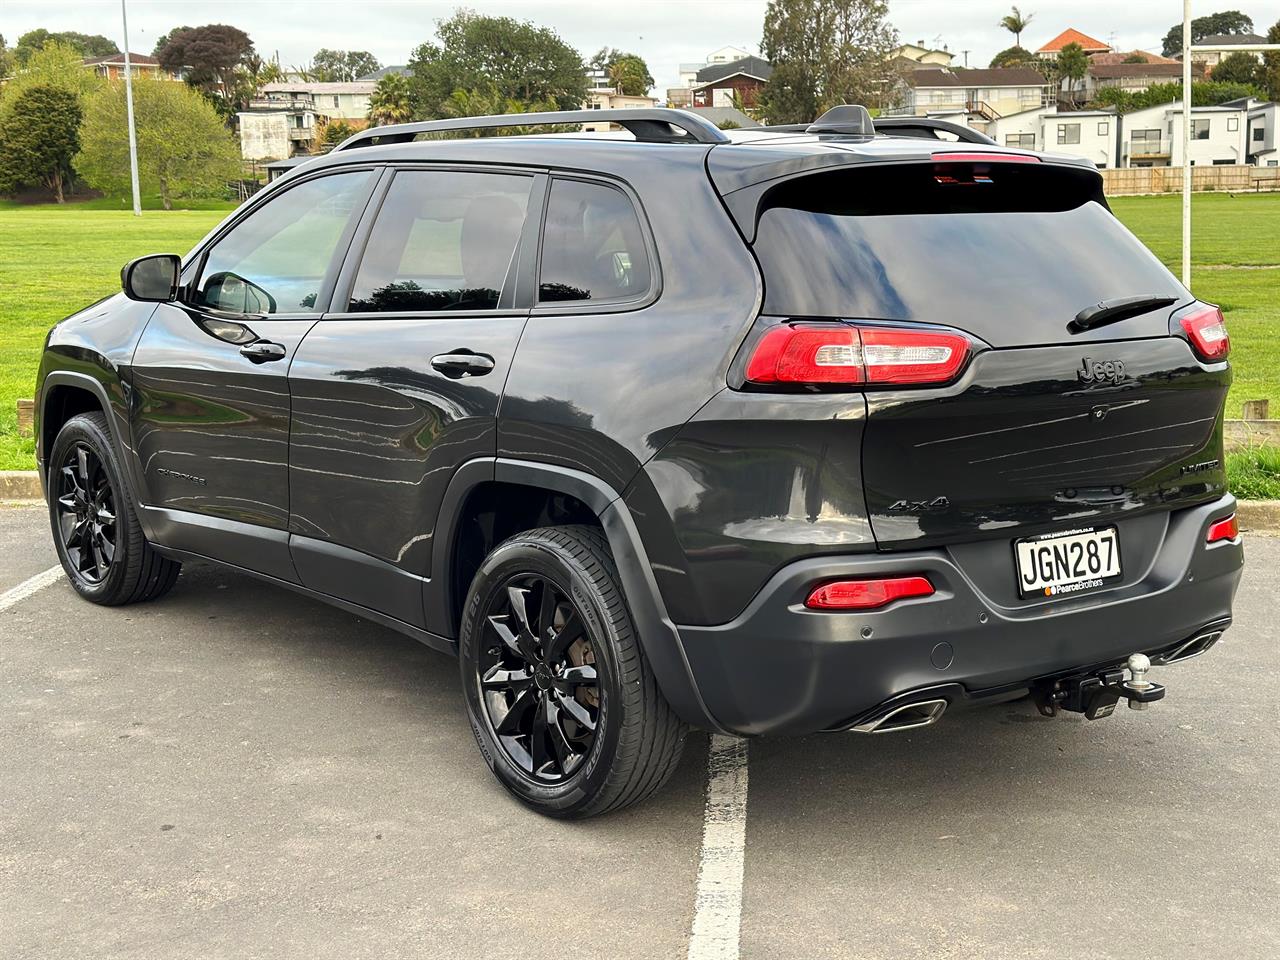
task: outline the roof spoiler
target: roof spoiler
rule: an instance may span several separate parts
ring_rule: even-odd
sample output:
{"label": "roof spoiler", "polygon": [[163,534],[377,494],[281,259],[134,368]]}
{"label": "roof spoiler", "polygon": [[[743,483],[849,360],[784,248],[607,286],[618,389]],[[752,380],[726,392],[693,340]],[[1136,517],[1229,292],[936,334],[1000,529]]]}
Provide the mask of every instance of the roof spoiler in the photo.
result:
{"label": "roof spoiler", "polygon": [[729,142],[729,137],[706,118],[686,111],[666,108],[630,108],[626,109],[557,111],[446,119],[373,127],[359,132],[335,147],[335,151],[374,145],[411,142],[420,134],[486,130],[517,127],[606,122],[618,124],[633,134],[638,142],[719,144]]}

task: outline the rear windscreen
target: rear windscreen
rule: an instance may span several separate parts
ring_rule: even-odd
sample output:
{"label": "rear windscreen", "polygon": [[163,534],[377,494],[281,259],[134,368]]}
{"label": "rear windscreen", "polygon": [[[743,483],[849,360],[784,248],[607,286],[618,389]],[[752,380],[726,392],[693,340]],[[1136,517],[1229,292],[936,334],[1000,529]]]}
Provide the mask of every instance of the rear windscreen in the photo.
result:
{"label": "rear windscreen", "polygon": [[966,329],[992,342],[1044,342],[1043,333],[1057,338],[1077,312],[1104,299],[1140,295],[1188,297],[1176,279],[1104,206],[1094,173],[1018,164],[965,165],[916,164],[814,175],[786,182],[764,197],[754,247],[765,278],[765,311],[773,315],[886,319],[949,324]]}

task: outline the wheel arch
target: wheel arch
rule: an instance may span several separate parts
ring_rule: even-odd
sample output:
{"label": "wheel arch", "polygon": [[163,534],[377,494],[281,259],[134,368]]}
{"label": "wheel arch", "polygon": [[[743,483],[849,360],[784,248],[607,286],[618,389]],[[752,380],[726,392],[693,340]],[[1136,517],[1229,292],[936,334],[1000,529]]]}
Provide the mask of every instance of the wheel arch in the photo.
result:
{"label": "wheel arch", "polygon": [[37,459],[43,483],[47,484],[48,457],[58,433],[68,420],[81,413],[100,412],[105,416],[111,441],[123,469],[127,474],[128,466],[118,431],[119,427],[112,413],[112,405],[106,388],[100,380],[87,374],[72,371],[58,370],[49,373],[42,382],[34,427],[37,440]]}
{"label": "wheel arch", "polygon": [[433,547],[432,572],[425,594],[427,628],[450,639],[458,636],[460,611],[469,582],[462,585],[454,575],[456,565],[464,558],[461,552],[474,495],[487,489],[502,491],[525,490],[530,503],[554,499],[572,514],[557,522],[591,522],[602,528],[622,580],[621,586],[645,653],[666,699],[681,718],[694,726],[717,730],[721,729],[706,708],[691,671],[677,629],[667,613],[637,528],[619,493],[597,477],[562,466],[505,458],[485,458],[466,462],[455,473],[443,499]]}

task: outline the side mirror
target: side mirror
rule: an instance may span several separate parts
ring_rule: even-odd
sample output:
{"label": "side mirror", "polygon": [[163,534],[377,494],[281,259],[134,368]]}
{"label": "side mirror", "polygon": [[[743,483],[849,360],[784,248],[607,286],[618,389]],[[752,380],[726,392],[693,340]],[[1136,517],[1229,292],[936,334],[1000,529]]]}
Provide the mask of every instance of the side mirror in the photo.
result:
{"label": "side mirror", "polygon": [[176,300],[181,263],[180,257],[173,254],[157,254],[134,259],[123,267],[121,273],[122,289],[126,296],[134,300],[149,302],[170,302]]}

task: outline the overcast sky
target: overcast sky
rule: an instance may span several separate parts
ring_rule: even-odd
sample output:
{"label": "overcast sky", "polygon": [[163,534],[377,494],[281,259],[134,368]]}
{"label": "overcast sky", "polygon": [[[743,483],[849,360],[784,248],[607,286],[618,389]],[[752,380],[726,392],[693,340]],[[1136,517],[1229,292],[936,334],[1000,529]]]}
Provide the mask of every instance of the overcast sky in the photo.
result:
{"label": "overcast sky", "polygon": [[[586,56],[605,45],[637,52],[648,61],[659,91],[676,83],[677,63],[700,61],[712,50],[729,43],[758,53],[765,2],[761,0],[477,0],[465,3],[424,0],[220,0],[216,3],[169,0],[128,0],[131,46],[135,52],[150,53],[157,37],[175,26],[224,21],[247,31],[263,57],[278,54],[283,65],[302,64],[320,47],[369,50],[384,64],[405,63],[413,47],[433,35],[435,22],[463,4],[482,13],[523,18],[552,28]],[[1182,16],[1179,0],[1021,0],[1019,7],[1035,16],[1022,45],[1034,49],[1069,26],[1123,49],[1159,50],[1161,38]],[[970,66],[986,66],[994,53],[1012,44],[1012,36],[997,26],[1010,3],[985,0],[890,0],[890,19],[903,40],[967,51]],[[0,31],[11,46],[24,32],[37,27],[105,34],[122,46],[119,0],[0,0]],[[1195,0],[1196,14],[1237,7],[1252,17],[1260,33],[1280,18],[1280,0]]]}

